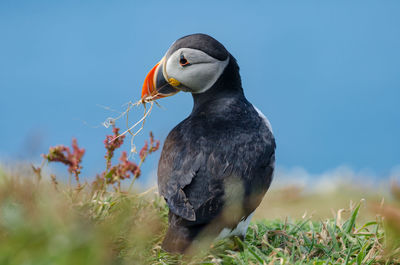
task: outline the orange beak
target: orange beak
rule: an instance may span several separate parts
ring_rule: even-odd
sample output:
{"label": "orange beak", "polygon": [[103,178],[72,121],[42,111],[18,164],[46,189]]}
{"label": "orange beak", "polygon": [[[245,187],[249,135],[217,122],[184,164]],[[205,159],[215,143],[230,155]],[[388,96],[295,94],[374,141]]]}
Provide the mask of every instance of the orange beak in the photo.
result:
{"label": "orange beak", "polygon": [[149,72],[146,77],[143,84],[141,98],[143,102],[147,102],[159,99],[160,98],[171,96],[175,94],[180,91],[178,89],[170,85],[164,76],[163,71],[163,67],[165,59],[164,57],[160,62],[155,65]]}

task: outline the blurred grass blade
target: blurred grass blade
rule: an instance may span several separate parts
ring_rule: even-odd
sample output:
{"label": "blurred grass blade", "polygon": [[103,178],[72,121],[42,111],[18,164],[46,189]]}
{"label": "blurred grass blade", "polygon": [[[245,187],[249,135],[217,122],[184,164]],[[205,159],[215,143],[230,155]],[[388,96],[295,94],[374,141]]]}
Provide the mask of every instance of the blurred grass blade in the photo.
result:
{"label": "blurred grass blade", "polygon": [[361,203],[358,203],[357,207],[353,210],[349,221],[346,223],[345,232],[347,233],[351,233],[353,228],[354,228],[356,220],[358,215],[359,209],[361,205]]}

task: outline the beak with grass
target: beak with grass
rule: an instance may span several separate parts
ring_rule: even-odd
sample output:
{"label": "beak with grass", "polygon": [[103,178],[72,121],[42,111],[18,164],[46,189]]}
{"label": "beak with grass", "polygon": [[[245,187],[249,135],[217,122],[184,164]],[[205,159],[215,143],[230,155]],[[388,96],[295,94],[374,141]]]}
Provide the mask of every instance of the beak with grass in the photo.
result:
{"label": "beak with grass", "polygon": [[173,43],[159,63],[152,68],[145,79],[142,91],[142,102],[144,103],[173,95],[180,91],[189,92],[193,95],[194,106],[191,114],[170,132],[164,144],[158,167],[158,186],[160,195],[164,197],[169,208],[169,226],[162,245],[163,249],[170,252],[189,253],[204,239],[212,239],[228,237],[233,235],[244,237],[252,216],[270,185],[274,169],[275,153],[275,142],[271,127],[266,117],[245,98],[237,63],[235,59],[220,42],[205,34],[193,34],[179,39]]}
{"label": "beak with grass", "polygon": [[164,75],[164,68],[165,56],[161,61],[154,66],[147,75],[143,84],[142,93],[141,97],[143,102],[147,102],[161,98],[171,96],[175,94],[179,91],[176,86],[177,83],[172,80],[167,81]]}

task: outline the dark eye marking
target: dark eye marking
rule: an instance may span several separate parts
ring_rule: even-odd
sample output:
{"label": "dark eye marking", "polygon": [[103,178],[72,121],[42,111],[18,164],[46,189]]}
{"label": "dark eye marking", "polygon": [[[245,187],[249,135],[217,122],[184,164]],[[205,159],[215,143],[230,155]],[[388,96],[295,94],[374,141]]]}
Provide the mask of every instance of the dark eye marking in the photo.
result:
{"label": "dark eye marking", "polygon": [[182,67],[189,66],[190,64],[183,54],[182,55],[181,53],[179,62]]}

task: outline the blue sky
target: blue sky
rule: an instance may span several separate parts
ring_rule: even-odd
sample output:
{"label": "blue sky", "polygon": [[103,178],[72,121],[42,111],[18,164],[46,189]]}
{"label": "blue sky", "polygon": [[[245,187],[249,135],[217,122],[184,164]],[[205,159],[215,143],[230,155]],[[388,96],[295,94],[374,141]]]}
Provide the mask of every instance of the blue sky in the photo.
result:
{"label": "blue sky", "polygon": [[[315,174],[344,165],[357,170],[368,170],[379,176],[386,176],[393,167],[400,164],[400,117],[399,112],[400,88],[400,1],[273,1],[185,1],[113,1],[14,1],[2,0],[0,4],[0,77],[1,100],[0,109],[0,156],[3,160],[22,159],[35,160],[52,145],[69,144],[73,136],[87,151],[84,160],[84,173],[89,177],[104,169],[103,138],[110,131],[98,125],[105,119],[116,114],[98,106],[103,105],[122,112],[124,103],[139,99],[143,78],[151,68],[164,54],[173,41],[187,34],[201,32],[214,36],[235,56],[239,63],[246,97],[270,118],[277,140],[277,165],[286,168],[300,167]],[[160,100],[164,109],[157,108],[151,113],[142,135],[135,140],[139,147],[151,129],[158,139],[164,140],[168,132],[191,112],[192,100],[189,94],[180,93],[175,96]],[[144,169],[149,172],[156,167],[158,155],[150,159]],[[124,145],[123,150],[129,150],[129,145]]]}

